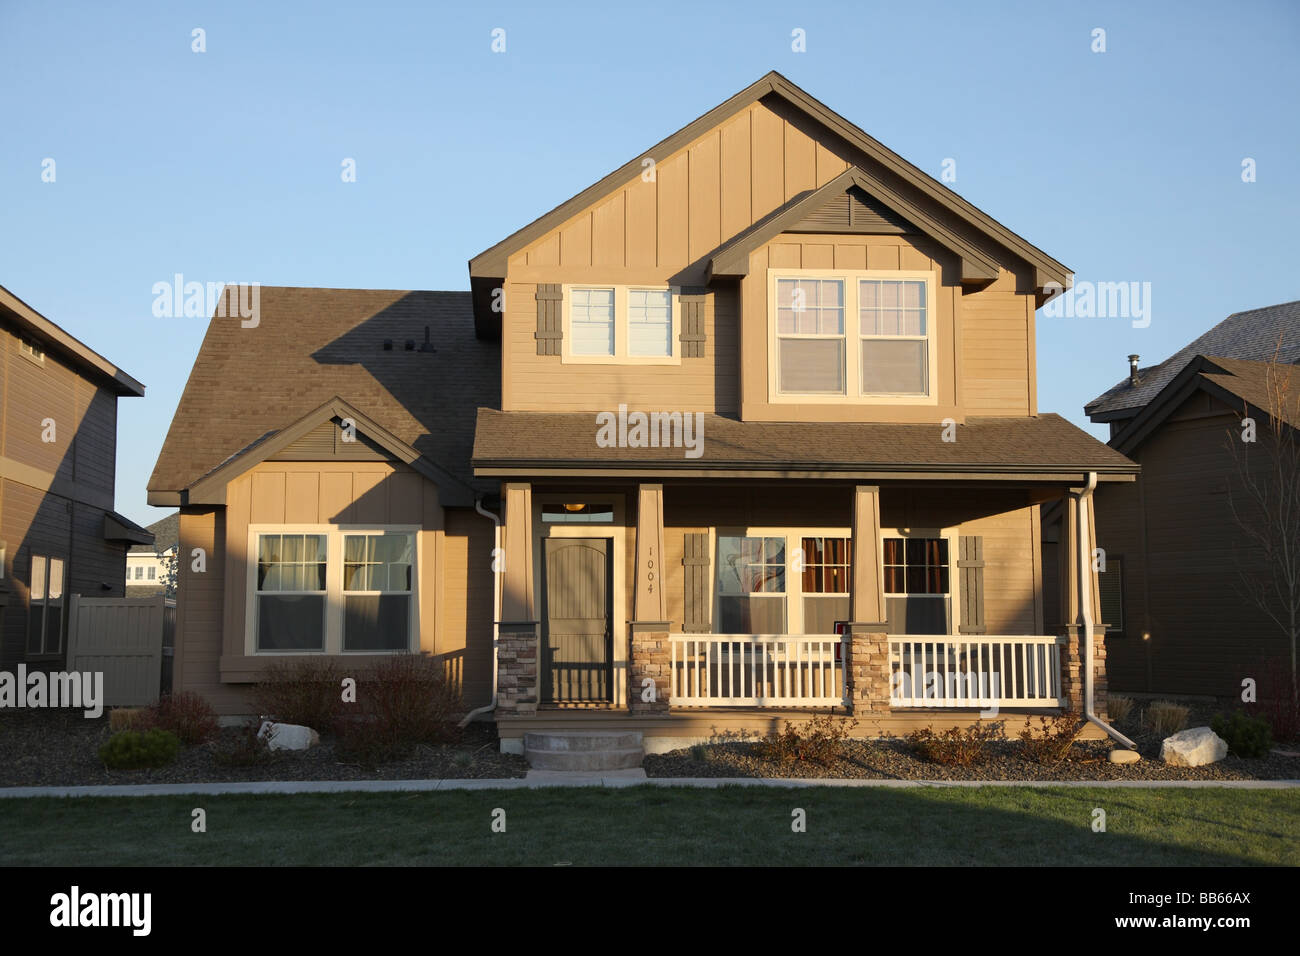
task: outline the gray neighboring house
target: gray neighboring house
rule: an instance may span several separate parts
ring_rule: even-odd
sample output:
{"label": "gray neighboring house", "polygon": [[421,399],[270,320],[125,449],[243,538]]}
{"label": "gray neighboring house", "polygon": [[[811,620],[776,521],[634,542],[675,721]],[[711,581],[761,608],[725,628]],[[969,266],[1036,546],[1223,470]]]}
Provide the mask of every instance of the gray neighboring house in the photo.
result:
{"label": "gray neighboring house", "polygon": [[[1106,571],[1099,576],[1103,619],[1106,625],[1106,665],[1112,691],[1227,698],[1239,695],[1244,677],[1258,680],[1261,699],[1275,695],[1273,686],[1289,673],[1289,643],[1281,630],[1241,593],[1241,574],[1256,574],[1261,558],[1233,517],[1231,500],[1242,480],[1237,458],[1243,416],[1253,417],[1260,429],[1268,428],[1269,363],[1276,354],[1284,365],[1300,364],[1300,300],[1233,314],[1159,364],[1143,368],[1130,356],[1130,375],[1084,406],[1091,421],[1110,424],[1110,447],[1142,465],[1137,483],[1097,487],[1095,516],[1097,545],[1106,551]],[[1054,563],[1060,509],[1050,504],[1043,513],[1044,564]],[[1262,451],[1249,460],[1252,475],[1262,475],[1268,461]],[[1300,421],[1282,425],[1294,431]]]}

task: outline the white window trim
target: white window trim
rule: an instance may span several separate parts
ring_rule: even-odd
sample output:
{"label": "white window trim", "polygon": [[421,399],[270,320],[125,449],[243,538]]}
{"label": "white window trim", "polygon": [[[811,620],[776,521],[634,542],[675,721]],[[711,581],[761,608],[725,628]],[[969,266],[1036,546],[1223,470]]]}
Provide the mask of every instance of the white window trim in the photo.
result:
{"label": "white window trim", "polygon": [[[804,593],[802,589],[802,574],[793,570],[791,564],[793,549],[801,546],[801,539],[805,537],[835,537],[849,539],[851,549],[852,532],[850,527],[818,526],[724,526],[710,528],[710,579],[712,622],[715,634],[720,618],[720,604],[723,597],[738,596],[722,594],[717,586],[718,566],[718,546],[720,537],[782,537],[786,543],[786,590],[782,593],[786,600],[786,633],[792,637],[804,636]],[[845,596],[829,593],[813,592],[813,596]]]}
{"label": "white window trim", "polygon": [[[585,282],[562,285],[563,308],[561,364],[627,365],[681,365],[681,325],[680,286],[641,284],[621,285],[613,283]],[[614,355],[572,355],[572,309],[574,289],[612,289],[614,294]],[[629,327],[628,293],[633,290],[670,293],[672,324],[670,340],[672,352],[667,356],[633,356],[628,353]]]}
{"label": "white window trim", "polygon": [[[938,309],[935,294],[937,283],[934,271],[813,269],[768,269],[768,399],[771,404],[938,405],[937,342]],[[777,333],[777,279],[840,279],[844,281],[845,340],[846,348],[845,393],[792,393],[779,391]],[[861,367],[859,285],[860,279],[891,280],[921,280],[926,282],[927,366],[927,391],[926,395],[894,393],[861,393]],[[821,338],[839,338],[835,336],[817,336]],[[913,340],[911,336],[899,340]]]}
{"label": "white window trim", "polygon": [[[381,525],[363,524],[334,525],[320,524],[250,524],[248,528],[245,627],[245,655],[262,657],[345,656],[379,656],[414,652],[420,648],[419,612],[421,547],[421,526],[405,524]],[[261,534],[325,534],[326,539],[325,640],[323,650],[260,650],[257,646],[257,590],[256,586],[258,538]],[[349,651],[342,648],[346,593],[364,594],[377,592],[343,592],[343,539],[346,534],[411,533],[414,537],[408,647],[402,649]],[[318,594],[313,592],[282,592],[284,593]]]}
{"label": "white window trim", "polygon": [[[58,657],[64,653],[63,636],[68,606],[69,563],[67,558],[53,553],[29,552],[29,592],[27,630],[23,636],[25,659],[30,660]],[[45,639],[46,609],[51,606],[60,608],[60,623],[56,648],[51,651],[45,650]],[[34,580],[33,570],[36,558],[44,559],[45,577],[43,584],[44,598],[34,600],[30,595]],[[51,566],[54,561],[58,561],[61,567],[60,596],[55,600],[50,599]],[[35,607],[40,607],[40,619],[37,625],[40,637],[40,648],[35,651],[29,651],[31,631]]]}
{"label": "white window trim", "polygon": [[[938,599],[945,598],[949,600],[951,612],[950,634],[955,635],[959,634],[961,602],[958,598],[960,588],[957,550],[959,531],[955,528],[882,528],[880,532],[879,558],[882,577],[881,587],[885,597],[905,597]],[[949,588],[947,594],[910,594],[906,592],[896,592],[884,591],[884,539],[895,537],[944,538],[948,544]]]}

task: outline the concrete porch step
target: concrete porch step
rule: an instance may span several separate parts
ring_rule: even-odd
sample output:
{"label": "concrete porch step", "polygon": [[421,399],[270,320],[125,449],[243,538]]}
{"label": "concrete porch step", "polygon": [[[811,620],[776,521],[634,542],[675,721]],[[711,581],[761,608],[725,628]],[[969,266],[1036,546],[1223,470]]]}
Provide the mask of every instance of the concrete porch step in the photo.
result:
{"label": "concrete porch step", "polygon": [[638,768],[645,756],[641,732],[617,732],[575,731],[550,733],[530,732],[524,734],[524,754],[530,766],[538,770],[592,772]]}

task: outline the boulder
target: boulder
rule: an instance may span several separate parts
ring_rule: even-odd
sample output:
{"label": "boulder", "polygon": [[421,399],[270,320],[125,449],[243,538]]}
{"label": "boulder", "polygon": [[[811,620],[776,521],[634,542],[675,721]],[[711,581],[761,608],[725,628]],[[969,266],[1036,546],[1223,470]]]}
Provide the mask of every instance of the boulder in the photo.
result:
{"label": "boulder", "polygon": [[269,750],[306,750],[319,743],[319,734],[314,730],[306,726],[264,721],[259,730],[258,737],[266,741]]}
{"label": "boulder", "polygon": [[1117,748],[1110,751],[1108,757],[1109,762],[1113,764],[1134,764],[1140,761],[1140,755],[1136,750],[1122,749]]}
{"label": "boulder", "polygon": [[1227,743],[1208,727],[1196,727],[1181,731],[1165,739],[1162,744],[1160,755],[1161,761],[1173,766],[1197,767],[1219,761],[1226,757],[1228,750]]}

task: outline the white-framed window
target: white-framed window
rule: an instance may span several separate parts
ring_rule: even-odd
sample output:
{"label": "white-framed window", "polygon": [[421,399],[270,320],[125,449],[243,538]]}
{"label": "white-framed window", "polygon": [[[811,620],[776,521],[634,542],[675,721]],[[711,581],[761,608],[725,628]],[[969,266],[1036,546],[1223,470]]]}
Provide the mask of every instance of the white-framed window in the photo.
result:
{"label": "white-framed window", "polygon": [[849,529],[816,527],[794,528],[763,527],[723,528],[714,531],[713,630],[720,634],[835,634],[835,622],[850,619],[851,541]]}
{"label": "white-framed window", "polygon": [[953,532],[942,529],[882,529],[881,548],[884,594],[891,633],[932,635],[957,633],[957,603],[951,598],[958,581],[955,566],[956,542]]}
{"label": "white-framed window", "polygon": [[147,579],[151,581],[156,580],[156,573],[157,569],[156,566],[150,565],[147,570]]}
{"label": "white-framed window", "polygon": [[411,651],[418,645],[418,527],[408,526],[251,526],[249,530],[250,575],[247,608],[246,654],[351,653],[386,653]]}
{"label": "white-framed window", "polygon": [[33,554],[31,558],[31,570],[29,611],[27,625],[27,655],[40,655],[59,654],[62,650],[62,626],[64,613],[66,568],[63,558]]}
{"label": "white-framed window", "polygon": [[575,285],[563,285],[564,317],[562,360],[566,363],[608,364],[680,364],[680,289],[670,287],[611,285]]}
{"label": "white-framed window", "polygon": [[769,269],[769,400],[786,403],[936,404],[938,399],[934,373],[937,353],[934,307],[934,274],[930,272],[839,270],[787,270]]}
{"label": "white-framed window", "polygon": [[23,355],[38,363],[43,363],[45,358],[45,354],[43,350],[34,340],[26,338],[20,338],[20,350]]}

